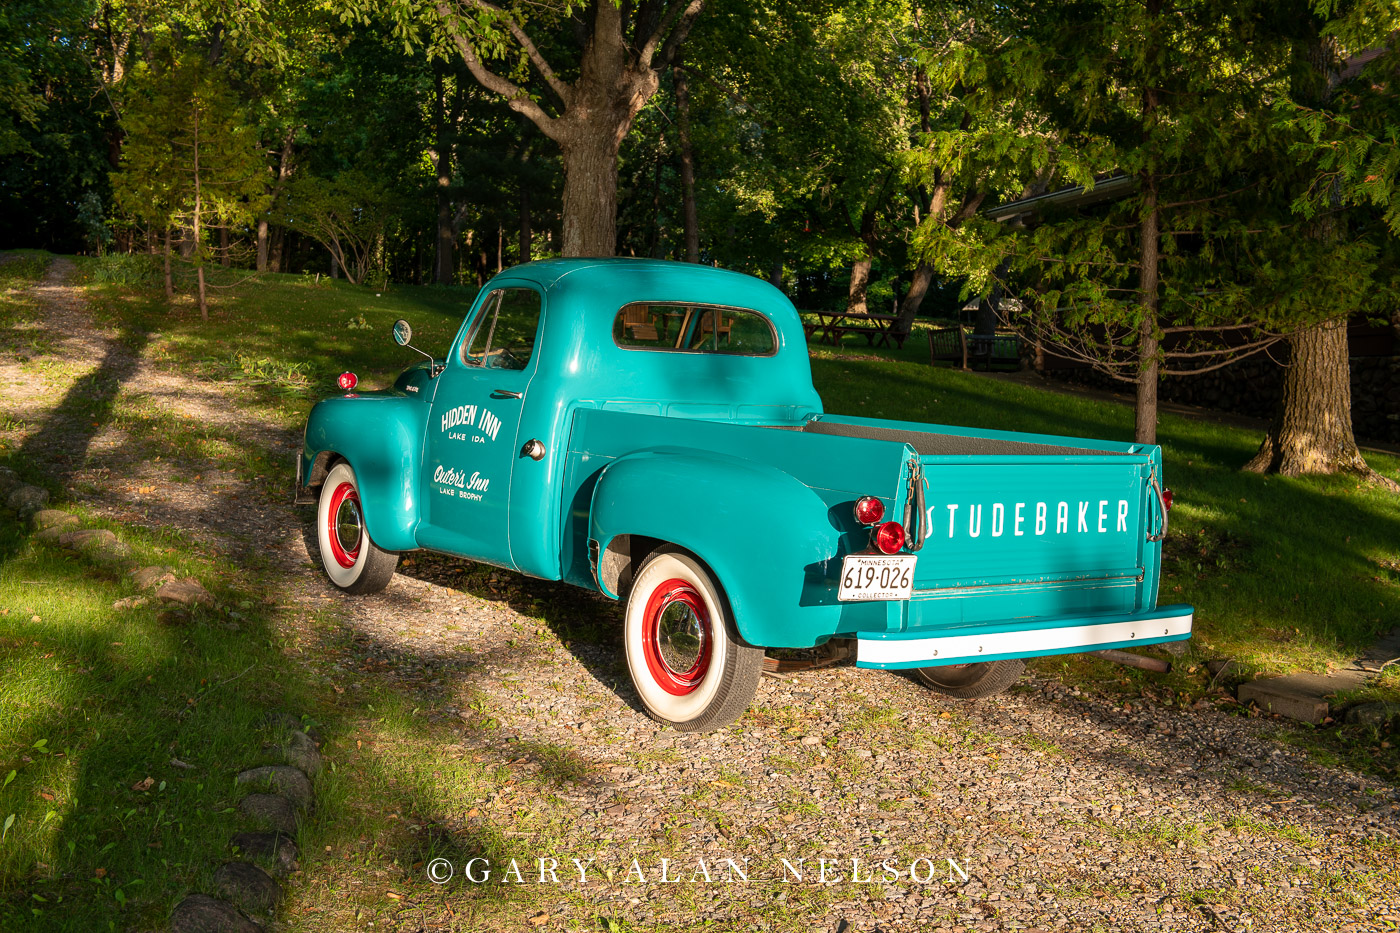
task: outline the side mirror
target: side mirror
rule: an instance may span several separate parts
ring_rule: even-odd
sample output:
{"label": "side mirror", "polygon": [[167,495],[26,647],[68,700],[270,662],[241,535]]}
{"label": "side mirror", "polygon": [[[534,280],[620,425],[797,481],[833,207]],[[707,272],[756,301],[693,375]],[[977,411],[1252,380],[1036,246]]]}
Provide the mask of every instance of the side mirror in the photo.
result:
{"label": "side mirror", "polygon": [[414,351],[427,358],[430,362],[430,377],[434,377],[443,369],[431,355],[411,345],[412,329],[407,320],[399,319],[394,324],[392,330],[392,336],[396,344]]}

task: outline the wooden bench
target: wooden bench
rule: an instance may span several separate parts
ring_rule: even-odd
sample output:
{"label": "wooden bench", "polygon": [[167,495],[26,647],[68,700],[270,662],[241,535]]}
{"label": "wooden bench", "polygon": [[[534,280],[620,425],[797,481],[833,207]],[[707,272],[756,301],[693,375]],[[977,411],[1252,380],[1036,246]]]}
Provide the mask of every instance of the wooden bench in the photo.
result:
{"label": "wooden bench", "polygon": [[946,361],[967,369],[980,363],[984,369],[990,370],[994,365],[1007,365],[1020,369],[1022,338],[1015,334],[969,335],[960,327],[932,329],[928,333],[930,364]]}

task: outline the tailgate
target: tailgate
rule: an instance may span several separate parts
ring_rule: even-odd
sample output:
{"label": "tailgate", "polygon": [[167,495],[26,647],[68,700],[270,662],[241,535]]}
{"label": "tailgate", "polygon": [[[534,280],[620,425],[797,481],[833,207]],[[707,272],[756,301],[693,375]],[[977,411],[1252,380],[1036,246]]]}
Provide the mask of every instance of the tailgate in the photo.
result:
{"label": "tailgate", "polygon": [[1112,454],[1071,456],[924,456],[919,458],[925,478],[924,527],[926,536],[914,577],[914,600],[938,600],[942,607],[922,621],[938,624],[1088,612],[1131,611],[1139,607],[1146,582],[1155,594],[1156,545],[1147,540],[1160,519],[1149,482],[1154,466],[1150,455]]}

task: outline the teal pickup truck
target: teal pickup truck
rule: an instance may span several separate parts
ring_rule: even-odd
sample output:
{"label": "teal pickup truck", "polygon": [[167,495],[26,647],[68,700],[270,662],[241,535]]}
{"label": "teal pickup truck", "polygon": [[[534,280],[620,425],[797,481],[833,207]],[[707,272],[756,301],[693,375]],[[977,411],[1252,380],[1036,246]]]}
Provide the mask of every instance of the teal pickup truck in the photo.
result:
{"label": "teal pickup truck", "polygon": [[[1170,502],[1157,446],[829,415],[814,389],[802,321],[784,293],[757,278],[698,265],[630,259],[540,261],[504,271],[479,292],[444,357],[426,356],[385,391],[355,392],[353,374],[340,377],[345,394],[318,402],[309,417],[297,469],[297,501],[317,505],[316,534],[329,579],[347,593],[370,594],[387,586],[401,552],[426,549],[600,591],[624,602],[624,645],[632,682],[650,715],[681,730],[713,729],[739,716],[753,700],[766,648],[801,648],[854,638],[858,667],[911,669],[931,688],[962,698],[987,695],[1013,684],[1029,657],[1186,640],[1194,610],[1156,604],[1161,548]],[[411,329],[398,321],[393,337],[410,348]]]}

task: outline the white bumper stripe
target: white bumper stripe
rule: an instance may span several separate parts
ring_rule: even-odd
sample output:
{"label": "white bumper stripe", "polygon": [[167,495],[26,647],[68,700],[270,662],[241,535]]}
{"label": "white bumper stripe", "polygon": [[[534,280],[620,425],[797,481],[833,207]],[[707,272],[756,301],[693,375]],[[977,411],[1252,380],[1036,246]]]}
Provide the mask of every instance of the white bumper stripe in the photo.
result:
{"label": "white bumper stripe", "polygon": [[937,636],[915,639],[859,638],[858,660],[865,663],[886,664],[926,661],[972,660],[978,657],[1011,654],[1031,656],[1051,650],[1081,647],[1089,651],[1099,645],[1140,640],[1146,642],[1167,637],[1184,635],[1191,633],[1193,614],[1179,616],[1087,625],[975,635]]}

